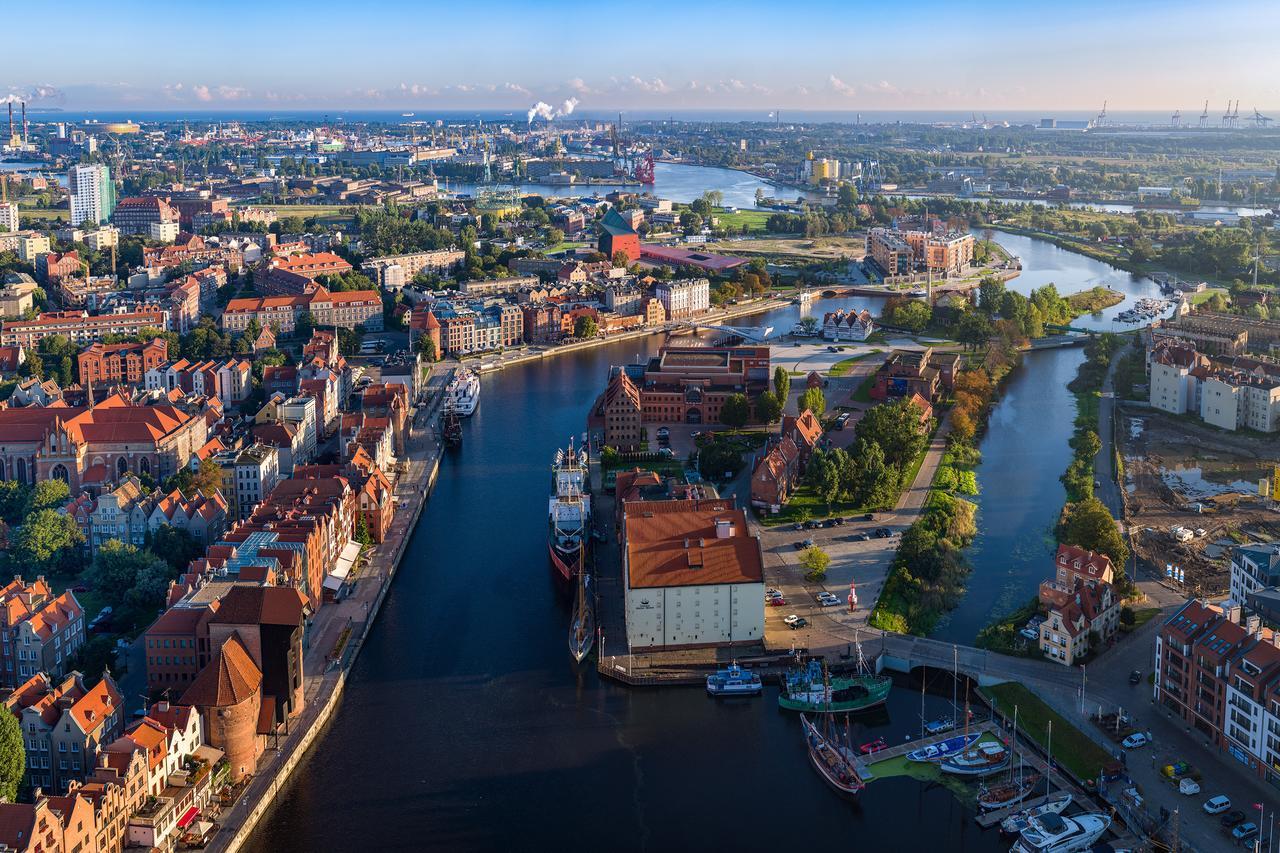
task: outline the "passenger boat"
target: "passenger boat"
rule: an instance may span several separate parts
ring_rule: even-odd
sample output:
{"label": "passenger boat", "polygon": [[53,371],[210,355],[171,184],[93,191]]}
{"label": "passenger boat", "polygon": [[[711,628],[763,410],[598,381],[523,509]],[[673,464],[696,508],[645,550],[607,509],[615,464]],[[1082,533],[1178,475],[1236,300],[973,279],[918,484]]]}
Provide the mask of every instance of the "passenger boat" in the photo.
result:
{"label": "passenger boat", "polygon": [[752,696],[760,694],[762,690],[762,680],[758,673],[743,670],[735,661],[726,669],[719,670],[714,674],[707,676],[706,683],[707,693],[713,696],[738,696],[745,695]]}
{"label": "passenger boat", "polygon": [[1003,744],[996,742],[981,742],[970,749],[942,760],[939,765],[942,772],[961,776],[979,777],[991,775],[1004,769],[1009,765],[1011,757],[1009,751]]}
{"label": "passenger boat", "polygon": [[445,397],[447,404],[451,404],[461,417],[468,417],[475,413],[478,404],[481,390],[479,377],[469,369],[462,368],[457,371],[445,390]]}
{"label": "passenger boat", "polygon": [[1066,817],[1052,812],[1033,817],[1012,848],[1010,853],[1082,853],[1091,849],[1094,844],[1111,825],[1111,817],[1100,813],[1090,813]]}
{"label": "passenger boat", "polygon": [[461,447],[463,437],[461,423],[456,411],[451,405],[447,405],[441,417],[441,435],[444,445],[451,448]]}
{"label": "passenger boat", "polygon": [[548,545],[554,575],[567,583],[576,577],[578,568],[585,559],[585,552],[589,541],[591,498],[589,491],[587,459],[586,451],[575,449],[571,440],[567,450],[557,450],[553,467],[553,492],[549,500],[548,523]]}
{"label": "passenger boat", "polygon": [[1073,800],[1072,794],[1068,792],[1062,792],[1052,797],[1044,803],[1038,806],[1018,812],[1004,819],[1001,823],[1001,830],[1007,834],[1019,834],[1025,829],[1029,827],[1031,819],[1047,814],[1060,814]]}
{"label": "passenger boat", "polygon": [[569,646],[570,652],[576,663],[581,663],[590,652],[594,642],[595,626],[594,602],[590,584],[590,576],[580,564],[577,571],[578,581],[574,613],[569,629]]}
{"label": "passenger boat", "polygon": [[962,753],[981,737],[980,732],[955,736],[940,742],[925,746],[907,753],[907,759],[914,762],[935,762]]}
{"label": "passenger boat", "polygon": [[810,761],[821,777],[838,792],[846,796],[855,796],[866,786],[856,769],[856,759],[848,744],[848,732],[847,719],[843,738],[835,731],[834,718],[830,715],[824,715],[821,729],[802,714],[801,719]]}
{"label": "passenger boat", "polygon": [[890,677],[871,674],[830,677],[820,661],[812,660],[789,670],[784,679],[778,705],[784,709],[813,713],[838,713],[860,711],[883,704],[893,684]]}

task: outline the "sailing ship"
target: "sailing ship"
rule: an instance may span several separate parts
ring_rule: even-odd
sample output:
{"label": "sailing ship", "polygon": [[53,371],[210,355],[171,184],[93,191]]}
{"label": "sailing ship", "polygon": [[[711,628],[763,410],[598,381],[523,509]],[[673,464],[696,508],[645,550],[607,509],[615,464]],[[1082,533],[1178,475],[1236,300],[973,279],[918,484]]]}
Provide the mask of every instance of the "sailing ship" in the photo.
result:
{"label": "sailing ship", "polygon": [[450,404],[445,408],[441,418],[441,436],[446,447],[456,448],[461,446],[463,438],[461,422],[455,408]]}
{"label": "sailing ship", "polygon": [[588,480],[587,454],[584,449],[575,450],[571,440],[567,449],[557,450],[553,467],[553,493],[550,498],[548,519],[549,533],[548,547],[554,574],[566,583],[573,580],[585,558],[585,551],[588,545],[591,501]]}
{"label": "sailing ship", "polygon": [[[1034,791],[1042,778],[1039,773],[1024,775],[1023,768],[1022,753],[1020,750],[1016,779],[1010,769],[1010,776],[1002,783],[990,786],[983,786],[979,792],[977,803],[980,808],[987,810],[993,810],[1006,808],[1022,801]],[[1011,746],[1017,743],[1017,723],[1018,709],[1015,705],[1012,732],[1010,739]]]}
{"label": "sailing ship", "polygon": [[1092,845],[1110,827],[1111,817],[1100,813],[1089,813],[1066,817],[1052,812],[1033,817],[1012,848],[1010,853],[1081,853],[1092,849]]}
{"label": "sailing ship", "polygon": [[1052,797],[1042,804],[1038,806],[1018,812],[1004,819],[1001,823],[1001,831],[1007,834],[1019,834],[1025,829],[1029,827],[1031,819],[1048,813],[1059,814],[1073,801],[1073,795],[1069,792],[1063,792]]}
{"label": "sailing ship", "polygon": [[589,574],[581,564],[583,553],[579,551],[578,580],[574,613],[569,630],[569,649],[576,663],[581,663],[590,652],[593,645],[595,633],[595,615]]}
{"label": "sailing ship", "polygon": [[815,659],[790,669],[784,678],[779,700],[780,707],[790,710],[813,713],[837,713],[861,711],[883,704],[893,684],[890,677],[867,673],[850,676],[829,676],[824,665]]}
{"label": "sailing ship", "polygon": [[706,689],[708,694],[714,696],[759,695],[762,691],[762,679],[758,673],[745,671],[734,661],[727,669],[718,670],[715,674],[708,675],[706,681]]}
{"label": "sailing ship", "polygon": [[866,786],[856,769],[855,754],[849,745],[847,717],[844,735],[836,733],[833,716],[826,714],[822,719],[822,727],[817,726],[802,713],[801,720],[810,760],[815,769],[824,780],[838,792],[846,796],[855,796]]}

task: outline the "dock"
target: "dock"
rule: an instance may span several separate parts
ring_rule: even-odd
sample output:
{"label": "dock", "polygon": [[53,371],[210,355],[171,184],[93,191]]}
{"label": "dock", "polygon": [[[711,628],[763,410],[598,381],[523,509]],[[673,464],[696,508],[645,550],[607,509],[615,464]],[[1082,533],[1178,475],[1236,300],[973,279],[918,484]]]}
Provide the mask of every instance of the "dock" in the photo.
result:
{"label": "dock", "polygon": [[[975,816],[976,822],[985,830],[1001,823],[1008,817],[1016,813],[1043,805],[1053,797],[1064,792],[1058,791],[1051,795],[1043,796],[1021,802],[1003,809],[981,813]],[[1072,800],[1068,807],[1077,801],[1075,795],[1071,794]]]}
{"label": "dock", "polygon": [[[965,731],[953,728],[943,733],[912,740],[859,757],[855,762],[855,767],[860,777],[867,781],[875,778],[868,763],[874,764],[904,756],[911,752],[955,737]],[[1001,730],[993,721],[987,720],[970,726],[968,731],[1000,736]]]}

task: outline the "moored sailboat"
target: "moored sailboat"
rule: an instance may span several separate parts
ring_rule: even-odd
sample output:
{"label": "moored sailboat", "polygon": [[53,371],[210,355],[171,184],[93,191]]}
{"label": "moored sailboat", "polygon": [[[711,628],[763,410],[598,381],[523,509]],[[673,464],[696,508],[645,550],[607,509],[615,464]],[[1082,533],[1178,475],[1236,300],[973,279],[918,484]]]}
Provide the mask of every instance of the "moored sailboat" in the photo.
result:
{"label": "moored sailboat", "polygon": [[962,753],[981,737],[980,733],[958,735],[937,743],[922,747],[907,753],[906,758],[914,762],[937,762],[954,755]]}
{"label": "moored sailboat", "polygon": [[461,422],[457,412],[452,405],[447,405],[441,417],[441,435],[444,445],[451,448],[461,447],[463,436]]}
{"label": "moored sailboat", "polygon": [[1006,768],[1010,761],[1010,753],[1002,743],[988,741],[980,743],[962,753],[944,759],[939,766],[942,772],[954,775],[977,777],[990,775]]}
{"label": "moored sailboat", "polygon": [[855,796],[865,787],[865,783],[856,770],[855,755],[848,742],[847,725],[843,738],[837,733],[833,717],[826,714],[822,719],[821,728],[802,714],[801,719],[810,761],[821,777],[838,792],[846,796]]}
{"label": "moored sailboat", "polygon": [[569,630],[569,646],[570,652],[576,663],[581,663],[590,652],[594,642],[595,632],[595,620],[594,603],[590,585],[591,577],[580,562],[577,574],[578,580],[574,613]]}
{"label": "moored sailboat", "polygon": [[[1022,751],[1019,749],[1019,762],[1016,776],[1010,770],[1010,775],[1004,782],[989,786],[983,786],[977,799],[978,807],[987,810],[994,810],[1008,807],[1022,801],[1034,791],[1041,779],[1040,773],[1024,775],[1023,770]],[[1016,748],[1018,708],[1015,704],[1012,732],[1009,742],[1011,748]]]}

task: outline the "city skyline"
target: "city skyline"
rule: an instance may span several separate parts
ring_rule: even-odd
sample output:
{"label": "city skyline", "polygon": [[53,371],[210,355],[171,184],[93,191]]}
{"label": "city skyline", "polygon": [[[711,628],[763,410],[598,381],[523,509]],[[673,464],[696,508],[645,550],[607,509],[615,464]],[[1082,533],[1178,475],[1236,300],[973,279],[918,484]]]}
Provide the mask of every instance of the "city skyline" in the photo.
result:
{"label": "city skyline", "polygon": [[[199,21],[199,38],[185,42],[177,58],[158,49],[124,50],[132,42],[159,46],[170,30],[171,18],[153,2],[126,0],[108,14],[98,6],[73,1],[68,13],[82,25],[67,30],[56,68],[35,39],[15,43],[8,78],[0,82],[0,98],[67,110],[388,109],[522,109],[544,117],[586,110],[940,110],[1099,109],[1105,100],[1113,111],[1199,110],[1207,98],[1211,113],[1238,99],[1244,112],[1280,105],[1280,61],[1272,49],[1280,29],[1273,11],[1255,0],[1221,3],[1210,17],[1188,2],[1106,4],[1092,0],[1076,5],[1070,18],[1049,17],[1034,7],[997,1],[978,8],[931,2],[914,5],[911,17],[870,4],[813,3],[794,15],[761,3],[706,3],[670,19],[617,4],[547,3],[536,15],[518,4],[500,1],[478,17],[470,7],[419,8],[401,0],[379,3],[374,13],[353,19],[332,1],[281,3],[270,29],[251,25],[259,10],[243,0],[222,4],[216,17]],[[1232,44],[1229,52],[1196,49],[1209,44]]]}

